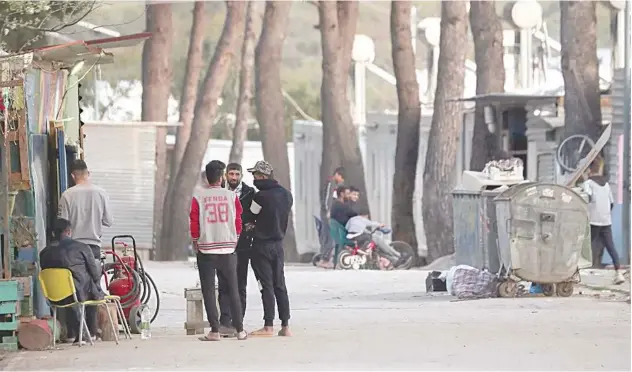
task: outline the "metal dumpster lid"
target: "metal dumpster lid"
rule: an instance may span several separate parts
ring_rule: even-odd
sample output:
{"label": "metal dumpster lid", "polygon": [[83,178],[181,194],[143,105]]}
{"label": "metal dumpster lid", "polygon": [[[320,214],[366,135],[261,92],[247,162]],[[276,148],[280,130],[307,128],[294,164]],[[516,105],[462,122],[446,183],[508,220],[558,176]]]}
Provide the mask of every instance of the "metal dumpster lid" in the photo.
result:
{"label": "metal dumpster lid", "polygon": [[580,200],[585,203],[587,203],[581,195],[571,188],[566,186],[552,183],[545,183],[529,182],[527,183],[519,184],[514,186],[503,192],[494,199],[494,201],[508,200],[514,197],[524,191],[532,187],[535,188],[539,188],[548,187],[556,189],[562,189],[573,194]]}
{"label": "metal dumpster lid", "polygon": [[505,200],[511,198],[522,190],[528,187],[530,187],[539,184],[536,182],[524,182],[526,183],[521,183],[513,186],[508,189],[504,190],[501,194],[497,196],[494,200]]}

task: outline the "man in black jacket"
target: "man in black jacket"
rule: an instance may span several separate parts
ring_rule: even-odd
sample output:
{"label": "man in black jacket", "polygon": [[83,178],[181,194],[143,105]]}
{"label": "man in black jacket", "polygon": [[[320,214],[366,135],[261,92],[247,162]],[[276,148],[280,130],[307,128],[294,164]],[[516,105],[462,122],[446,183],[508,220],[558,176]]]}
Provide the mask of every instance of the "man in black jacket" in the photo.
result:
{"label": "man in black jacket", "polygon": [[259,190],[255,195],[249,210],[256,216],[253,238],[252,251],[252,264],[255,275],[259,283],[264,311],[264,327],[252,333],[252,336],[270,336],[274,335],[273,324],[275,316],[275,299],[282,327],[278,334],[280,336],[291,336],[289,325],[290,314],[289,301],[285,280],[284,269],[284,256],[283,243],[293,202],[293,198],[290,192],[273,179],[273,168],[267,161],[258,161],[253,168],[247,169],[255,178],[254,185]]}
{"label": "man in black jacket", "polygon": [[[101,270],[97,265],[91,248],[87,245],[71,238],[71,225],[69,221],[60,218],[55,221],[53,232],[54,242],[49,246],[45,247],[40,253],[40,264],[42,269],[55,268],[69,269],[72,273],[76,290],[77,299],[81,301],[102,299],[104,295],[100,286]],[[79,340],[80,310],[76,305],[70,314],[67,314],[67,322],[69,335],[75,336],[75,343]],[[97,335],[97,310],[95,306],[87,306],[85,312],[87,326],[93,338]],[[72,296],[60,301],[59,305],[73,302]]]}
{"label": "man in black jacket", "polygon": [[[242,220],[243,228],[236,247],[237,263],[237,282],[241,302],[242,316],[245,316],[247,293],[248,266],[251,259],[251,254],[252,236],[254,228],[255,217],[250,210],[251,204],[255,194],[255,189],[242,182],[242,168],[240,164],[236,163],[229,163],[226,168],[226,178],[228,188],[236,193],[239,197],[243,209],[242,216]],[[221,286],[218,289],[219,294],[218,299],[220,310],[220,334],[224,336],[230,336],[236,333],[232,325],[232,318],[230,312],[230,303],[227,289]]]}

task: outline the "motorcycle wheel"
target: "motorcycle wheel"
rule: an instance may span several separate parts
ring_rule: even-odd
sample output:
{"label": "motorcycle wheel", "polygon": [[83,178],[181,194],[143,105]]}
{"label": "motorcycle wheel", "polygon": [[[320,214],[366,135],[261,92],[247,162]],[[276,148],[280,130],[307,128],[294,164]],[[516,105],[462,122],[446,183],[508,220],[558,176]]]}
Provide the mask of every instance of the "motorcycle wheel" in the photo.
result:
{"label": "motorcycle wheel", "polygon": [[320,261],[322,256],[322,254],[318,253],[314,255],[312,259],[312,265],[316,267]]}
{"label": "motorcycle wheel", "polygon": [[413,267],[414,262],[414,258],[415,258],[413,249],[408,243],[401,241],[395,241],[391,243],[392,247],[401,254],[405,253],[409,255],[408,259],[394,269],[398,270],[407,270]]}
{"label": "motorcycle wheel", "polygon": [[337,267],[341,269],[346,270],[355,269],[353,264],[355,263],[356,259],[354,254],[348,249],[344,249],[339,252],[338,257]]}

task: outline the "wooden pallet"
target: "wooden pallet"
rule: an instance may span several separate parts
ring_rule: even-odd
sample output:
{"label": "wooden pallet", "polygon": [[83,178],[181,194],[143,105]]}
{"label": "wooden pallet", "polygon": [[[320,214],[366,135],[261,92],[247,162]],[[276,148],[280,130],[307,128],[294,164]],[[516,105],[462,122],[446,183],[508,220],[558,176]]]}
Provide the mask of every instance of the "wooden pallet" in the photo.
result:
{"label": "wooden pallet", "polygon": [[20,301],[24,299],[24,284],[16,280],[0,280],[0,341],[0,350],[9,351],[18,351],[18,345],[17,336],[16,332],[19,324],[20,308]]}

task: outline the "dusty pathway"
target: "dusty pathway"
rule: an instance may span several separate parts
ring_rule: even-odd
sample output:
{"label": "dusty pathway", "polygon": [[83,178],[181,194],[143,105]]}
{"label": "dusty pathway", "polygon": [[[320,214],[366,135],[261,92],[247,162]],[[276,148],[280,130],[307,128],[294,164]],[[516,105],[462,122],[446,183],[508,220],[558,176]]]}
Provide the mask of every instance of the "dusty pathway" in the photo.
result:
{"label": "dusty pathway", "polygon": [[[521,298],[454,302],[447,296],[428,296],[423,291],[425,274],[420,271],[398,272],[334,272],[305,267],[288,267],[287,275],[291,298],[295,338],[252,339],[242,342],[227,340],[217,343],[203,343],[183,334],[184,313],[183,286],[195,285],[196,273],[187,263],[149,264],[163,294],[163,309],[149,341],[135,340],[117,345],[102,342],[91,348],[65,347],[61,350],[40,352],[20,352],[4,363],[4,370],[210,370],[404,370],[420,369],[443,370],[630,370],[630,306],[618,298],[596,298],[586,293],[569,298]],[[260,325],[261,309],[255,281],[251,281],[246,325],[251,329]]]}

